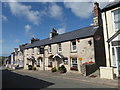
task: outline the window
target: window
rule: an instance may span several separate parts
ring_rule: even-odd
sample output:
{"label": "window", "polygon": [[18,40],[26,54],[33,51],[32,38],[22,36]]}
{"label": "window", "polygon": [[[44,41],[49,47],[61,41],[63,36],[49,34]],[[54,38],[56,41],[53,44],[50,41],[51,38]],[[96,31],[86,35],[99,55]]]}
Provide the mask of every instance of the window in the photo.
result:
{"label": "window", "polygon": [[116,62],[115,53],[115,49],[116,48],[112,47],[112,52],[113,64],[113,65],[111,66],[116,67]]}
{"label": "window", "polygon": [[51,53],[51,49],[52,49],[50,44],[48,47],[48,53]]}
{"label": "window", "polygon": [[40,48],[37,48],[37,54],[40,54]]}
{"label": "window", "polygon": [[59,52],[63,50],[62,49],[61,43],[59,44],[58,45],[58,50]]}
{"label": "window", "polygon": [[71,44],[71,50],[72,52],[77,51],[76,46],[76,41],[72,41]]}
{"label": "window", "polygon": [[115,31],[116,31],[120,30],[120,9],[116,10],[112,12],[113,14],[113,25],[115,29]]}
{"label": "window", "polygon": [[71,58],[71,67],[77,67],[77,58]]}
{"label": "window", "polygon": [[28,55],[28,50],[25,50],[26,55]]}
{"label": "window", "polygon": [[34,54],[34,48],[32,48],[32,54]]}
{"label": "window", "polygon": [[68,65],[68,59],[69,58],[65,57],[63,59],[64,64],[67,65]]}

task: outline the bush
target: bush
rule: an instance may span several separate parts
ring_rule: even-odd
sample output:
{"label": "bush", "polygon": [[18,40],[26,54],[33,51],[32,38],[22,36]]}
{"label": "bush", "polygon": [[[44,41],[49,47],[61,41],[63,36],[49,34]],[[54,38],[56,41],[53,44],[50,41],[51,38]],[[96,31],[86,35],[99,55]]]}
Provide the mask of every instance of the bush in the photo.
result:
{"label": "bush", "polygon": [[56,72],[57,71],[56,67],[54,67],[51,69],[52,72]]}
{"label": "bush", "polygon": [[60,67],[58,67],[59,72],[62,68]]}
{"label": "bush", "polygon": [[33,65],[32,67],[32,65],[28,65],[28,69],[31,70],[32,70]]}
{"label": "bush", "polygon": [[62,73],[66,73],[67,70],[66,69],[64,65],[63,65],[57,69]]}

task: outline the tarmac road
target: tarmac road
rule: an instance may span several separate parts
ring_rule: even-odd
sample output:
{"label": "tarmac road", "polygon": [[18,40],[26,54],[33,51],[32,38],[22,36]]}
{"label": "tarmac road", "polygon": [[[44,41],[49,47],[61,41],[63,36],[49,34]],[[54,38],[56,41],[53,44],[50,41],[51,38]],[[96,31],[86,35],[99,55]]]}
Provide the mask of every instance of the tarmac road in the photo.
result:
{"label": "tarmac road", "polygon": [[2,73],[3,77],[2,78],[3,81],[2,82],[3,87],[1,88],[31,88],[37,90],[48,88],[112,88],[109,90],[113,90],[114,87],[113,87],[102,85],[95,84],[89,83],[78,81],[65,79],[55,78],[51,77],[41,76],[37,74],[26,72],[27,73],[22,72],[18,72],[17,74],[17,71],[15,72],[10,71],[6,69],[7,70],[3,70]]}

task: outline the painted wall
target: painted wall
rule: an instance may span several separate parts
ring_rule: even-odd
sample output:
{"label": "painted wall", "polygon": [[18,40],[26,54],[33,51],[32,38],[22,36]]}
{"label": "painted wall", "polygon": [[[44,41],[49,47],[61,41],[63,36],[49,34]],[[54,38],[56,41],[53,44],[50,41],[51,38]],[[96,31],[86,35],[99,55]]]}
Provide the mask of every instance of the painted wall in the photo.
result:
{"label": "painted wall", "polygon": [[[45,69],[49,70],[52,68],[48,68],[48,60],[49,60],[48,58],[52,55],[56,55],[58,53],[62,55],[63,55],[63,56],[68,58],[68,65],[65,65],[67,69],[67,71],[70,71],[71,63],[71,57],[76,56],[78,58],[82,58],[82,63],[88,62],[91,61],[95,62],[94,49],[94,42],[93,37],[88,37],[90,38],[80,39],[79,38],[79,43],[77,40],[76,42],[77,48],[77,52],[71,52],[71,41],[63,42],[61,44],[62,48],[62,52],[58,52],[58,44],[53,44],[51,45],[52,49],[52,52],[50,53],[48,53],[48,45],[46,45],[44,49],[45,49],[45,56],[41,55],[43,54],[38,54],[38,50],[37,49],[39,48],[35,47],[34,50],[34,55],[32,52],[32,48],[24,50],[24,68],[27,69],[26,62],[27,64],[27,58],[31,57],[29,56],[34,56],[37,61],[38,56],[39,57],[46,57],[44,58],[43,58],[43,62],[44,60],[46,61],[42,63],[45,63]],[[80,70],[80,66],[79,68],[81,62],[79,60],[77,61],[78,65],[78,70]],[[88,41],[91,41],[92,43],[93,44],[89,45]]]}
{"label": "painted wall", "polygon": [[[103,28],[104,30],[103,30],[104,32],[103,33],[104,33],[105,52],[106,51],[106,61],[107,63],[106,64],[107,66],[110,66],[110,62],[111,62],[111,66],[113,64],[113,61],[112,61],[112,50],[111,50],[111,46],[109,47],[109,44],[107,43],[107,41],[110,37],[112,37],[116,32],[114,28],[114,24],[113,24],[113,16],[112,16],[112,11],[117,10],[118,8],[120,8],[120,7],[108,11],[106,11],[106,15],[105,12],[102,13],[102,19],[103,19]],[[111,53],[109,54],[109,52]],[[108,28],[106,29],[106,28]],[[107,30],[108,29],[108,31]],[[106,18],[106,19],[105,19]],[[110,48],[110,49],[109,48]],[[110,51],[109,51],[110,50]]]}

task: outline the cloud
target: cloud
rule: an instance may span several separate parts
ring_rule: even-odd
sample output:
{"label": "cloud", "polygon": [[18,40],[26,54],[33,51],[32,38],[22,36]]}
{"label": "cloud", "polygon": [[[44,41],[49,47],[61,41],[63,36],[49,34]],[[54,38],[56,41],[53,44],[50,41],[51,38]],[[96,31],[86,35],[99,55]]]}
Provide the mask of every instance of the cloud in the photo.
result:
{"label": "cloud", "polygon": [[72,2],[71,0],[64,0],[64,6],[69,9],[70,9],[72,13],[76,16],[80,18],[89,18],[90,14],[91,16],[93,12],[93,6],[94,8],[93,4],[94,2],[98,2],[100,7],[100,8],[104,8],[106,5],[112,1],[112,2],[116,0],[78,0],[80,1],[77,0]]}
{"label": "cloud", "polygon": [[[23,5],[22,3],[14,2],[8,2],[9,7],[11,12],[12,12],[13,15],[17,16],[21,16],[26,18],[31,22],[34,24],[38,25],[40,22],[40,12],[36,10],[37,11],[32,10],[32,7],[29,5]],[[15,1],[16,0],[14,0],[14,1]]]}
{"label": "cloud", "polygon": [[30,37],[34,37],[33,33],[31,31],[31,27],[28,23],[26,26],[25,24],[25,35],[26,35]]}
{"label": "cloud", "polygon": [[6,16],[2,15],[1,16],[3,21],[7,21],[8,20]]}
{"label": "cloud", "polygon": [[92,13],[93,7],[92,3],[88,2],[64,2],[65,7],[71,10],[74,15],[81,18],[88,18]]}
{"label": "cloud", "polygon": [[21,41],[17,39],[18,40],[13,41],[16,43],[19,43]]}
{"label": "cloud", "polygon": [[53,18],[56,19],[61,19],[63,15],[63,12],[62,7],[61,7],[55,3],[50,3],[50,5],[48,7],[47,12],[48,10],[48,15]]}
{"label": "cloud", "polygon": [[60,34],[62,34],[66,32],[66,27],[64,26],[62,27],[57,29],[57,32]]}
{"label": "cloud", "polygon": [[32,27],[28,24],[24,26],[26,27],[25,28],[26,32],[30,32],[29,31],[31,28]]}

